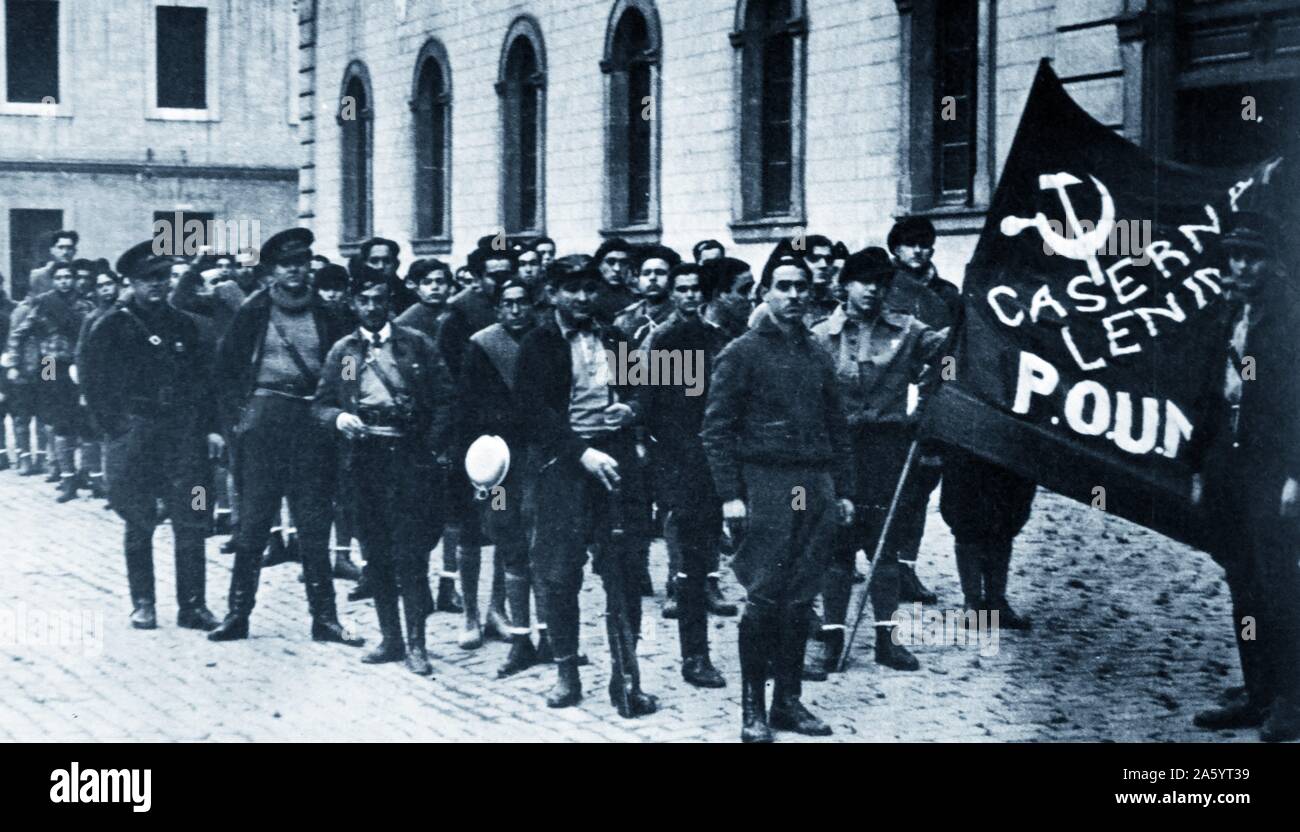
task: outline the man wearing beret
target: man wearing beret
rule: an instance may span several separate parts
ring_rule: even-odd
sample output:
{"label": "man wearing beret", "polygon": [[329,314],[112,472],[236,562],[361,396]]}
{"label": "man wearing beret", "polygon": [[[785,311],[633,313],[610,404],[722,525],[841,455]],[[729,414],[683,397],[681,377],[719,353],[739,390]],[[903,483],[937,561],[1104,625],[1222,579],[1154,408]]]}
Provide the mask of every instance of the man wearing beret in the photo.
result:
{"label": "man wearing beret", "polygon": [[[887,247],[895,266],[895,275],[886,300],[886,307],[911,316],[933,330],[955,331],[963,313],[960,292],[956,286],[939,275],[932,261],[937,234],[932,223],[924,217],[906,217],[895,223],[887,236]],[[900,570],[900,600],[936,604],[938,597],[921,583],[915,569],[931,495],[940,483],[944,461],[942,444],[931,441],[920,445],[915,466],[901,494],[891,537],[897,534]],[[933,366],[928,374],[936,374],[939,367]]]}
{"label": "man wearing beret", "polygon": [[325,359],[311,412],[319,427],[339,433],[348,443],[347,457],[357,510],[357,532],[365,552],[382,638],[377,648],[362,659],[367,663],[405,661],[409,671],[423,676],[432,673],[425,649],[425,621],[433,610],[428,585],[428,556],[441,525],[439,517],[442,469],[450,439],[453,389],[451,378],[433,343],[423,334],[390,322],[390,289],[382,274],[370,269],[361,270],[351,283],[352,306],[360,326],[337,342]]}
{"label": "man wearing beret", "polygon": [[263,246],[259,257],[269,276],[268,286],[251,296],[239,309],[219,345],[216,368],[222,418],[236,438],[237,471],[240,514],[227,616],[209,638],[223,641],[247,638],[266,541],[286,497],[298,529],[313,640],[360,646],[364,641],[348,633],[338,622],[329,556],[329,537],[333,514],[337,460],[333,434],[313,420],[310,408],[326,353],[345,332],[346,321],[325,309],[306,280],[313,236],[307,229],[296,228],[276,233]]}
{"label": "man wearing beret", "polygon": [[[749,596],[738,633],[742,678],[742,742],[772,742],[771,728],[810,735],[830,735],[831,728],[808,711],[800,701],[802,671],[813,598],[820,592],[836,524],[852,522],[853,459],[840,388],[831,358],[812,337],[803,322],[811,292],[811,272],[801,256],[789,251],[772,259],[765,270],[767,314],[720,353],[715,362],[700,436],[728,527],[748,526],[732,567]],[[769,723],[765,686],[769,664],[777,678]]]}
{"label": "man wearing beret", "polygon": [[157,522],[156,499],[164,499],[174,536],[178,626],[209,631],[218,623],[206,606],[204,541],[208,522],[206,500],[207,460],[220,454],[223,445],[214,420],[211,380],[200,349],[197,327],[189,317],[166,304],[172,261],[152,254],[152,239],[135,246],[118,259],[117,270],[132,280],[132,297],[103,316],[84,340],[78,353],[79,383],[95,423],[105,435],[105,467],[112,507],[125,520],[125,555],[133,611],[130,622],[138,629],[154,629],[156,621],[152,541]]}
{"label": "man wearing beret", "polygon": [[565,263],[562,258],[547,269],[548,292],[555,315],[535,328],[521,342],[514,388],[520,408],[532,421],[527,462],[535,522],[530,559],[542,595],[559,678],[547,698],[548,707],[575,706],[583,697],[578,669],[579,595],[588,545],[597,552],[594,567],[606,586],[607,625],[613,667],[609,690],[611,701],[625,719],[655,712],[659,702],[641,690],[636,648],[641,618],[641,596],[635,583],[637,552],[650,531],[639,505],[641,466],[637,464],[633,428],[637,418],[630,391],[613,376],[606,352],[618,350],[618,335],[593,319],[593,304],[602,287],[600,275],[586,266]]}
{"label": "man wearing beret", "polygon": [[[895,269],[884,249],[875,246],[849,255],[839,279],[847,298],[827,319],[812,328],[813,338],[830,352],[844,402],[855,462],[854,523],[837,531],[832,560],[823,584],[824,626],[811,642],[809,669],[815,679],[834,669],[844,646],[845,624],[857,551],[873,555],[913,438],[913,420],[907,409],[909,385],[919,381],[923,371],[947,341],[947,330],[933,331],[913,317],[884,308],[884,303]],[[891,547],[892,537],[874,564],[868,589],[876,622],[876,662],[898,670],[916,670],[920,665],[905,647],[893,642],[893,628],[887,625],[899,605],[900,582],[897,550]]]}

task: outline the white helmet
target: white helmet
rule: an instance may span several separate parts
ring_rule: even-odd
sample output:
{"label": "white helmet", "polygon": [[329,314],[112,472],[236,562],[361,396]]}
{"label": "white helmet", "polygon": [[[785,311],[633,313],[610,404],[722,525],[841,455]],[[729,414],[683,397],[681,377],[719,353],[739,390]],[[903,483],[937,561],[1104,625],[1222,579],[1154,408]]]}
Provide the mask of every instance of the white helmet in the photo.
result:
{"label": "white helmet", "polygon": [[477,499],[482,500],[487,498],[492,489],[504,481],[510,466],[510,450],[503,439],[494,435],[484,435],[477,438],[468,448],[465,460],[465,467],[469,480],[475,487]]}

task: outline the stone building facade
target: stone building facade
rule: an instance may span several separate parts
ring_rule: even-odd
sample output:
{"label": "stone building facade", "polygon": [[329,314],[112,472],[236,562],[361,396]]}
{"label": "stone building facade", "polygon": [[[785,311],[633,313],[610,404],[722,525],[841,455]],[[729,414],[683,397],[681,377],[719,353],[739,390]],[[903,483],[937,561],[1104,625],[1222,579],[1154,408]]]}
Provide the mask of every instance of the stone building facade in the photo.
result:
{"label": "stone building facade", "polygon": [[151,235],[155,216],[209,219],[261,228],[264,235],[295,223],[297,190],[297,8],[283,0],[0,0],[0,243],[0,269],[14,294],[23,295],[28,269],[46,261],[45,236],[51,229],[72,228],[81,234],[80,256],[116,258],[125,248]]}
{"label": "stone building facade", "polygon": [[300,92],[303,113],[299,219],[314,228],[323,249],[347,252],[371,232],[396,239],[416,252],[462,258],[484,233],[547,234],[566,252],[592,251],[606,235],[662,241],[683,251],[701,238],[716,238],[750,262],[761,262],[774,238],[801,230],[844,240],[852,247],[880,242],[895,217],[918,212],[932,217],[942,236],[935,259],[943,273],[960,281],[1039,60],[1047,57],[1077,100],[1102,122],[1165,157],[1200,163],[1238,163],[1280,152],[1300,121],[1300,4],[1290,0],[587,0],[303,0],[300,5]]}

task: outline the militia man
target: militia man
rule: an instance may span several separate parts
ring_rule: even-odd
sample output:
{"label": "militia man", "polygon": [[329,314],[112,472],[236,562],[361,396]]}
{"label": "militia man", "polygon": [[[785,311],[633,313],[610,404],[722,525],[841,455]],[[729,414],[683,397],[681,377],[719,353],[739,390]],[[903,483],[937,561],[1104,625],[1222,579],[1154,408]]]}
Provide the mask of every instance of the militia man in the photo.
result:
{"label": "militia man", "polygon": [[313,640],[359,646],[364,642],[344,629],[337,618],[329,552],[337,464],[333,434],[313,420],[310,408],[325,355],[343,333],[346,322],[324,308],[306,280],[314,237],[308,229],[295,228],[274,234],[261,248],[260,257],[269,274],[268,286],[251,296],[240,308],[218,347],[216,374],[222,399],[221,410],[229,431],[236,436],[239,518],[227,616],[209,638],[221,642],[247,638],[267,541],[285,498],[296,523]]}
{"label": "militia man", "polygon": [[77,232],[72,230],[57,230],[48,236],[48,250],[50,259],[42,266],[31,270],[24,296],[34,298],[53,289],[53,268],[59,265],[72,263],[76,258],[79,236]]}
{"label": "militia man", "polygon": [[211,631],[219,623],[206,606],[204,541],[209,521],[206,502],[207,460],[220,454],[223,442],[217,428],[210,375],[200,349],[197,326],[188,316],[166,304],[172,259],[154,255],[152,239],[133,246],[116,262],[117,271],[133,282],[130,300],[113,308],[91,329],[77,357],[81,388],[95,423],[105,436],[105,466],[112,507],[126,523],[124,546],[132,606],[131,625],[139,630],[157,627],[152,540],[158,520],[156,500],[163,499],[173,531],[179,627]]}
{"label": "militia man", "polygon": [[390,287],[381,272],[365,268],[354,275],[350,288],[358,328],[335,343],[325,359],[311,414],[323,428],[336,430],[348,443],[348,463],[357,511],[357,533],[365,552],[381,635],[379,646],[361,659],[368,664],[403,661],[413,674],[428,675],[432,672],[425,646],[425,624],[433,606],[428,584],[428,553],[436,541],[441,520],[435,515],[441,500],[443,470],[450,439],[453,388],[451,376],[431,340],[415,330],[390,323]]}
{"label": "militia man", "polygon": [[[720,353],[714,366],[701,436],[725,520],[730,527],[748,526],[732,567],[749,596],[738,630],[742,678],[742,742],[772,742],[771,728],[818,736],[830,735],[832,729],[801,704],[802,673],[813,598],[820,592],[836,524],[852,522],[853,459],[840,388],[830,356],[812,337],[803,323],[811,293],[811,272],[801,257],[787,252],[771,260],[765,270],[767,314]],[[765,686],[769,665],[777,678],[771,711],[766,708]]]}
{"label": "militia man", "polygon": [[608,351],[617,353],[618,335],[594,318],[594,303],[602,288],[602,278],[595,270],[560,260],[546,274],[554,316],[529,332],[520,345],[515,391],[521,410],[531,418],[527,470],[533,479],[534,529],[530,560],[543,597],[557,668],[557,683],[546,698],[549,708],[572,707],[582,699],[578,667],[579,597],[588,545],[595,545],[595,570],[605,583],[607,628],[613,663],[609,690],[611,701],[625,719],[656,712],[658,699],[642,691],[635,647],[640,628],[641,600],[635,580],[637,554],[649,532],[641,507],[640,466],[636,464],[633,425],[638,420],[629,389],[618,384],[606,356]]}
{"label": "militia man", "polygon": [[595,303],[594,313],[597,321],[607,325],[611,324],[621,312],[636,301],[636,296],[628,285],[628,271],[633,247],[626,241],[620,238],[609,238],[602,242],[593,256],[592,263],[602,279],[601,292]]}
{"label": "militia man", "polygon": [[[847,298],[827,319],[813,327],[813,337],[831,354],[846,409],[856,474],[852,496],[855,507],[853,524],[839,529],[823,588],[824,625],[811,644],[809,668],[815,678],[835,669],[844,646],[846,615],[851,593],[856,555],[860,549],[873,556],[913,439],[914,429],[908,409],[909,385],[916,382],[947,340],[947,330],[935,332],[909,315],[886,310],[883,303],[895,270],[887,253],[876,246],[849,255],[839,279]],[[899,670],[916,670],[920,665],[906,648],[894,642],[890,621],[899,604],[900,580],[897,552],[887,542],[872,570],[868,591],[876,621],[876,663]]]}
{"label": "militia man", "polygon": [[[509,279],[498,288],[498,323],[474,333],[464,352],[459,380],[459,448],[465,448],[480,435],[499,436],[515,456],[498,493],[488,494],[487,530],[503,572],[511,648],[504,664],[497,672],[498,678],[510,676],[536,664],[540,659],[531,639],[529,602],[532,583],[528,564],[528,530],[523,509],[526,502],[523,460],[529,423],[514,397],[520,343],[535,324],[532,299],[534,289],[521,279]],[[539,629],[545,639],[544,616],[539,612]],[[470,594],[464,596],[468,610]]]}

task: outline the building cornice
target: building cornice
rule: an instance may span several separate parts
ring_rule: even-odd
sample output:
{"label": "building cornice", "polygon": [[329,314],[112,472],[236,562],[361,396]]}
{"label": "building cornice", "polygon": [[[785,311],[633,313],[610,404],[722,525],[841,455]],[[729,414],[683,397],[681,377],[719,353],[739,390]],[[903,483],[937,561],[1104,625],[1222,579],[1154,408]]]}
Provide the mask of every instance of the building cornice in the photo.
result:
{"label": "building cornice", "polygon": [[140,175],[165,178],[193,178],[280,181],[297,182],[298,170],[292,167],[219,165],[181,165],[123,161],[61,160],[28,160],[0,159],[0,172],[73,173],[82,173],[120,175]]}

